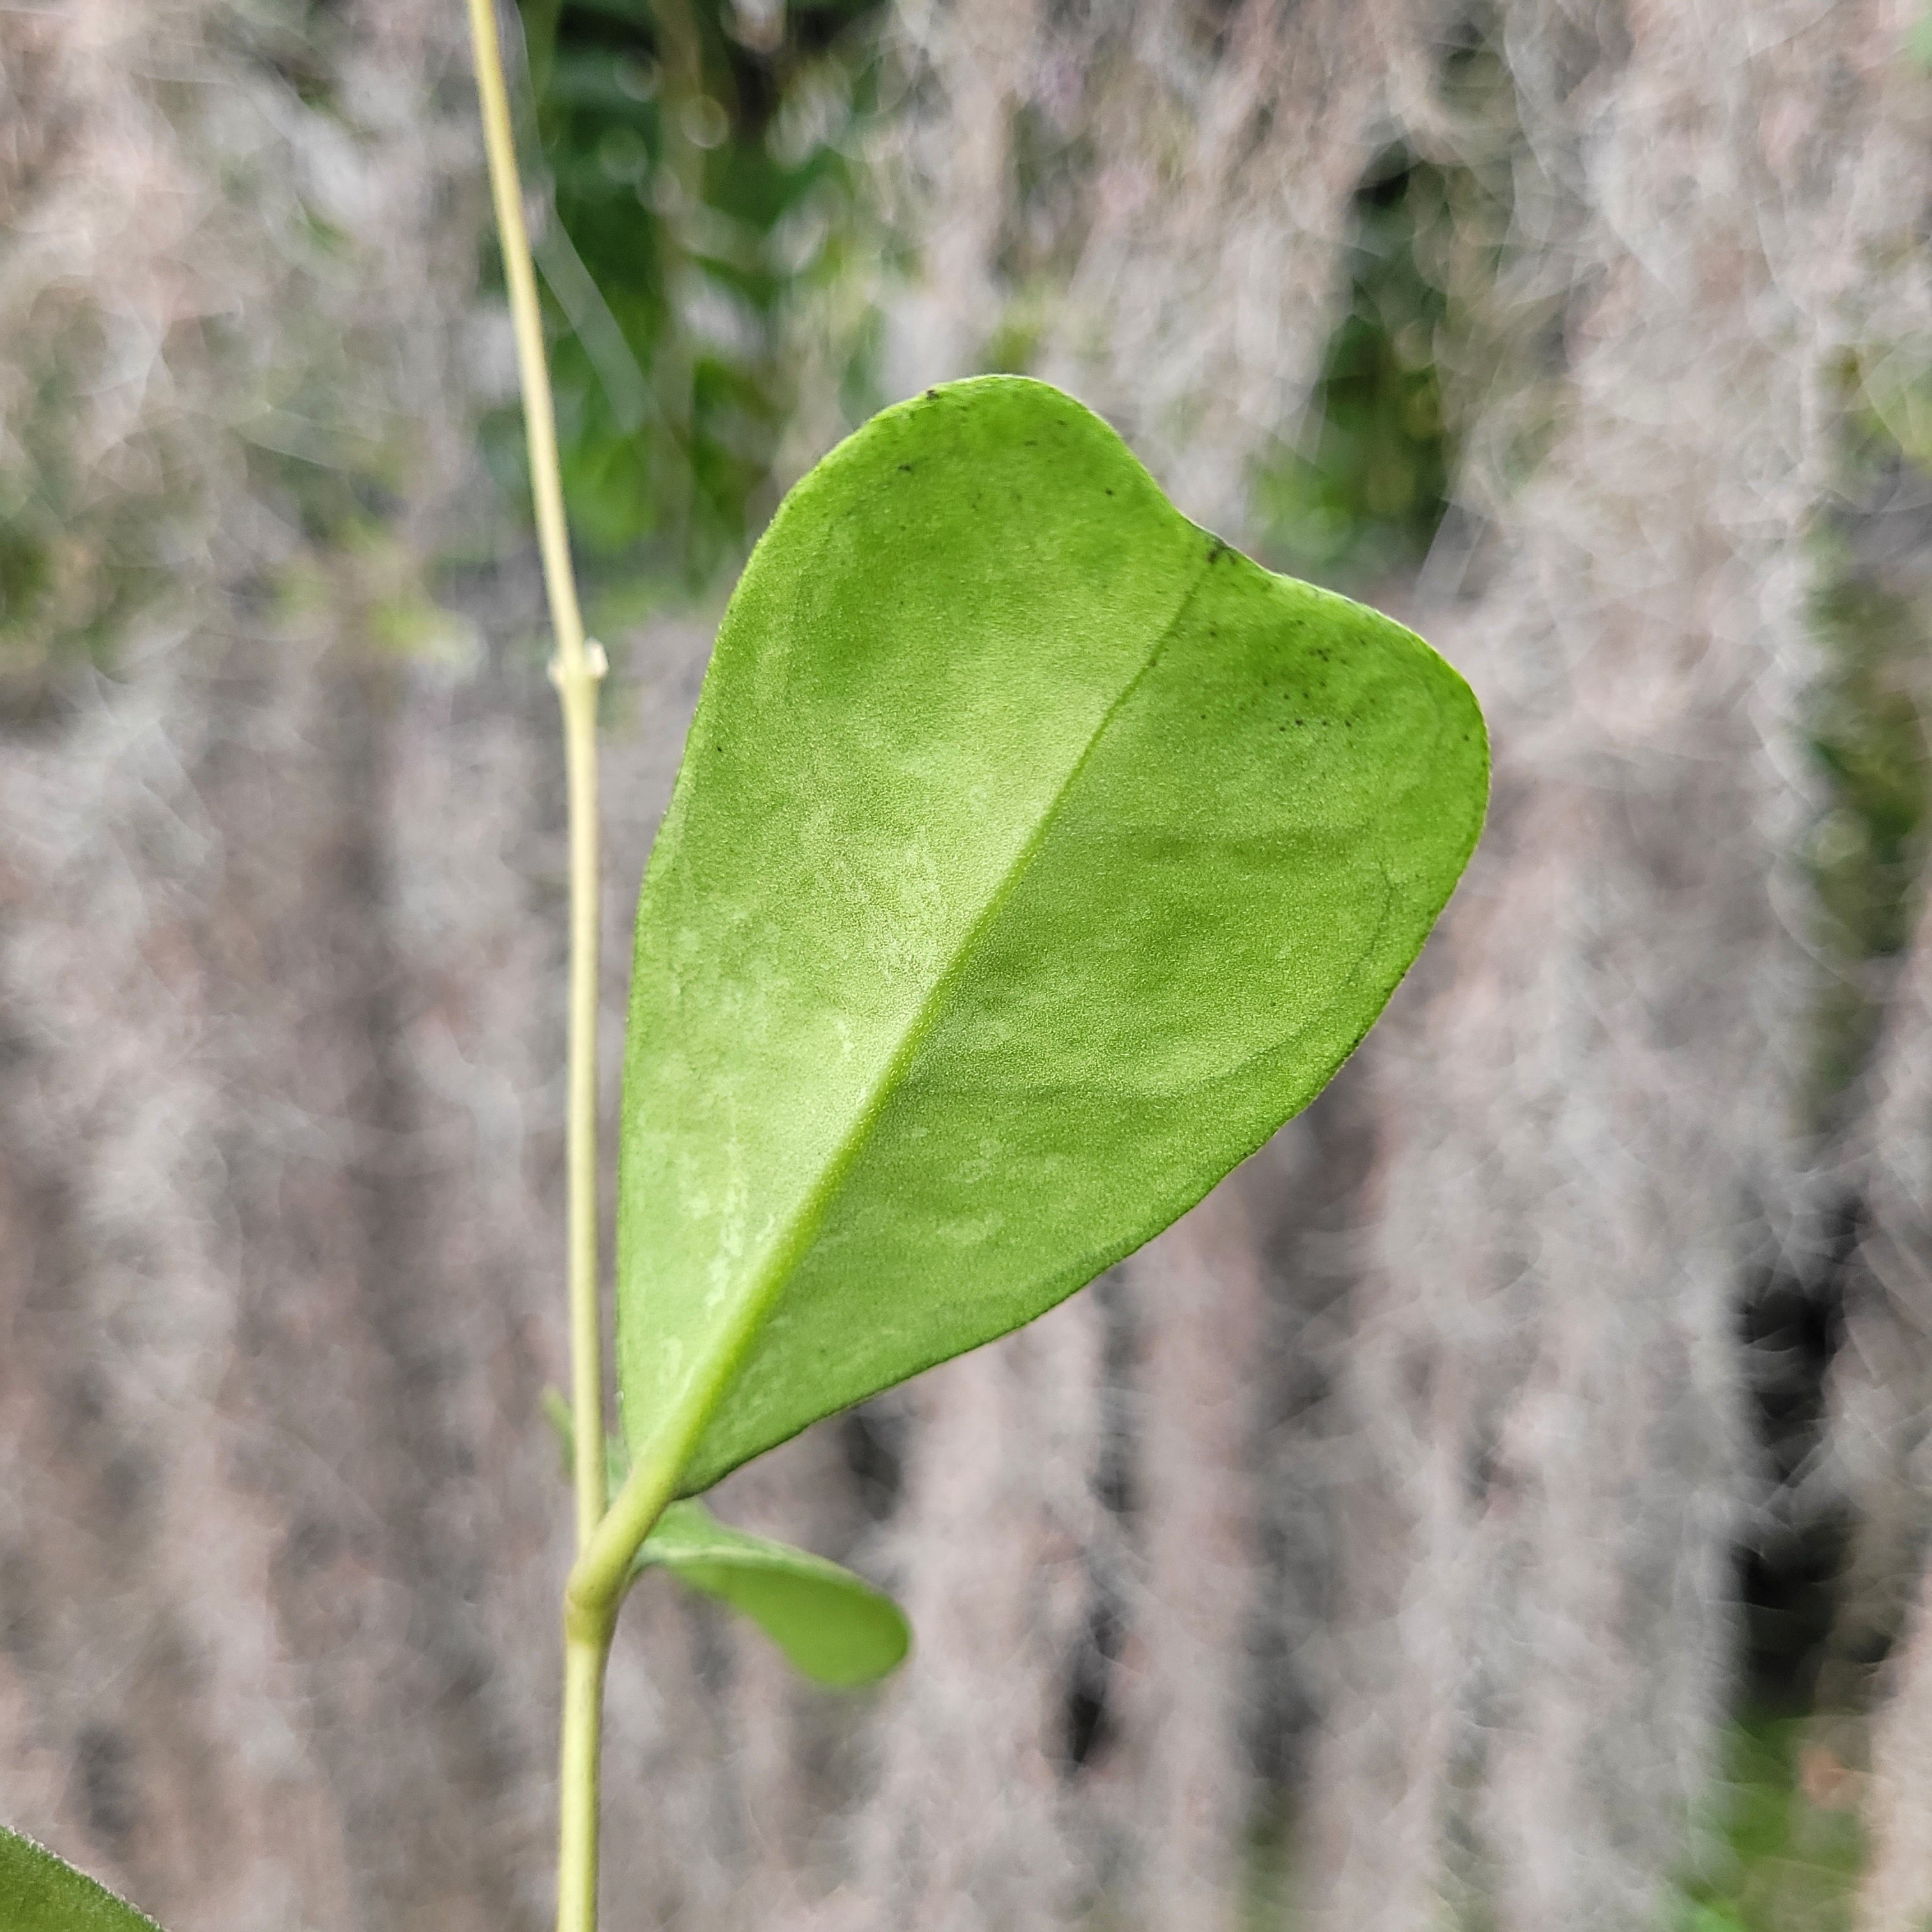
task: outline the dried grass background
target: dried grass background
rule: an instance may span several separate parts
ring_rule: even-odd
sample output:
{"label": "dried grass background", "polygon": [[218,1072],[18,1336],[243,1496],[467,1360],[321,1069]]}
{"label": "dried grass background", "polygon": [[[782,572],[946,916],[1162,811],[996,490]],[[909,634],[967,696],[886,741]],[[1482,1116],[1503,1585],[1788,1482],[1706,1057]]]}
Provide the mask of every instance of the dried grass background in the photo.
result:
{"label": "dried grass background", "polygon": [[[1815,620],[1822,526],[1915,610],[1932,538],[1912,493],[1920,379],[1932,366],[1932,90],[1903,0],[1510,0],[1475,14],[1431,0],[902,0],[886,32],[892,88],[866,160],[882,224],[909,242],[913,268],[874,280],[890,392],[974,369],[1020,316],[1032,366],[1108,413],[1192,516],[1260,542],[1256,467],[1302,434],[1347,284],[1357,188],[1394,145],[1469,185],[1478,232],[1442,265],[1456,323],[1439,349],[1460,458],[1452,511],[1426,564],[1373,586],[1475,682],[1498,753],[1491,830],[1423,964],[1332,1092],[1171,1234],[1051,1316],[734,1478],[724,1508],[879,1576],[914,1612],[918,1654],[881,1694],[838,1701],[795,1687],[756,1640],[655,1592],[631,1604],[612,1676],[606,1906],[613,1927],[821,1928],[1663,1927],[1701,1856],[1745,1653],[1737,1550],[1828,1517],[1847,1526],[1832,1656],[1846,1716],[1808,1761],[1871,1834],[1858,1924],[1904,1929],[1932,1910],[1932,1603],[1922,1577],[1932,1377],[1932,945],[1850,966],[1818,937],[1816,842],[1832,807],[1810,741],[1832,664]],[[478,269],[485,209],[460,8],[434,0],[71,0],[0,10],[0,566],[14,558],[0,681],[0,1814],[120,1884],[182,1932],[533,1928],[545,1922],[564,1497],[537,1402],[561,1374],[561,766],[526,540],[475,454],[477,420],[506,394],[506,334]],[[609,726],[612,1072],[629,903],[709,645],[704,610],[622,636]],[[1742,1310],[1769,1280],[1843,1298],[1824,1408],[1795,1469],[1759,1442]],[[1877,1018],[1856,1079],[1819,1094],[1817,1018],[1851,973]],[[1902,454],[1883,514],[1850,453],[1874,412]],[[818,394],[788,446],[802,467],[840,426]],[[1917,690],[1923,628],[1888,674]],[[836,323],[800,314],[801,357]]]}

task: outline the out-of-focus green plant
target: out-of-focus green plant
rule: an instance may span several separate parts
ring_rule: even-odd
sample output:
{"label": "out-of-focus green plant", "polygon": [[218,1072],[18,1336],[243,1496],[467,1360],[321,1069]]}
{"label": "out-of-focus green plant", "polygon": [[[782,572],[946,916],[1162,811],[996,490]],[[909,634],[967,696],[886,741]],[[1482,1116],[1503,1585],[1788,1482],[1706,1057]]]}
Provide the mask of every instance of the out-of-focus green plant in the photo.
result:
{"label": "out-of-focus green plant", "polygon": [[[875,95],[878,0],[526,0],[524,11],[542,153],[554,200],[532,236],[544,286],[566,490],[578,542],[590,560],[695,587],[737,558],[776,501],[773,460],[796,400],[785,340],[792,314],[883,244],[859,198],[856,150]],[[517,421],[508,415],[493,425],[490,442],[500,470],[520,462]],[[866,336],[850,341],[846,375],[862,386]]]}
{"label": "out-of-focus green plant", "polygon": [[118,470],[110,481],[82,472],[73,430],[78,398],[92,379],[94,327],[86,314],[76,314],[46,352],[50,358],[8,413],[8,462],[0,466],[0,712],[31,712],[46,702],[63,662],[105,657],[129,619],[170,584],[170,552],[198,493],[165,436],[146,436],[136,450],[116,450]]}
{"label": "out-of-focus green plant", "polygon": [[1355,589],[1417,568],[1431,549],[1467,454],[1463,431],[1482,418],[1484,493],[1514,489],[1546,448],[1556,405],[1546,374],[1562,315],[1561,298],[1517,274],[1514,210],[1523,181],[1534,182],[1537,159],[1525,142],[1497,10],[1480,5],[1466,10],[1448,40],[1435,80],[1454,147],[1429,156],[1399,143],[1379,154],[1366,170],[1354,197],[1352,234],[1343,256],[1346,290],[1299,431],[1264,458],[1253,473],[1252,502],[1263,555],[1274,566]]}
{"label": "out-of-focus green plant", "polygon": [[1346,255],[1350,277],[1347,305],[1328,344],[1322,372],[1310,401],[1304,444],[1280,448],[1256,475],[1254,500],[1267,556],[1282,566],[1332,579],[1364,580],[1420,562],[1446,510],[1454,454],[1438,362],[1450,307],[1441,268],[1432,277],[1430,242],[1456,219],[1456,201],[1469,188],[1450,172],[1396,152],[1382,158],[1356,199],[1356,230]]}
{"label": "out-of-focus green plant", "polygon": [[1932,9],[1922,12],[1907,31],[1905,42],[1905,52],[1907,58],[1922,70],[1932,74]]}
{"label": "out-of-focus green plant", "polygon": [[1805,850],[1822,923],[1824,952],[1834,968],[1816,1013],[1816,1090],[1824,1104],[1843,1093],[1866,1060],[1883,1007],[1865,968],[1901,956],[1910,940],[1916,908],[1928,803],[1925,723],[1909,673],[1920,649],[1924,614],[1860,570],[1840,531],[1821,538],[1822,568],[1814,603],[1814,628],[1829,655],[1810,728],[1813,750],[1826,776],[1828,801]]}
{"label": "out-of-focus green plant", "polygon": [[1814,1096],[1826,1118],[1864,1064],[1883,1012],[1891,968],[1904,954],[1916,922],[1932,793],[1922,645],[1932,616],[1932,590],[1910,568],[1914,542],[1932,504],[1932,343],[1849,359],[1838,374],[1847,436],[1843,478],[1816,528],[1811,621],[1822,660],[1808,726],[1812,748],[1824,778],[1824,802],[1804,853],[1818,908],[1818,949],[1827,974],[1814,1018]]}
{"label": "out-of-focus green plant", "polygon": [[1713,1802],[1718,1816],[1701,1872],[1683,1882],[1670,1932],[1844,1932],[1850,1925],[1864,1836],[1856,1808],[1822,1804],[1807,1792],[1799,1771],[1809,1727],[1804,1719],[1754,1714],[1733,1725],[1728,1733],[1723,1778]]}

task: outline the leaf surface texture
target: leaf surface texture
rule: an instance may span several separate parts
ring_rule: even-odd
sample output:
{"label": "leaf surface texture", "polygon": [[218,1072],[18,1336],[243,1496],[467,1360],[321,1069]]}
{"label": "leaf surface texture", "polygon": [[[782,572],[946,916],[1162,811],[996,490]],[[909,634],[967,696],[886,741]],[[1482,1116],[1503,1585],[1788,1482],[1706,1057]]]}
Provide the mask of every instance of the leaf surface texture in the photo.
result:
{"label": "leaf surface texture", "polygon": [[7,1932],[160,1932],[154,1922],[31,1839],[0,1827],[0,1925]]}
{"label": "leaf surface texture", "polygon": [[628,1441],[676,1461],[686,1496],[824,1415],[1030,1320],[1164,1228],[1316,1095],[1364,1035],[1418,950],[1474,845],[1487,797],[1487,747],[1479,709],[1462,680],[1418,638],[1372,610],[1266,571],[1182,518],[1108,426],[1048,386],[998,376],[947,386],[885,412],[830,454],[786,499],[731,598],[640,898],[624,1092],[618,1244],[620,1370]]}

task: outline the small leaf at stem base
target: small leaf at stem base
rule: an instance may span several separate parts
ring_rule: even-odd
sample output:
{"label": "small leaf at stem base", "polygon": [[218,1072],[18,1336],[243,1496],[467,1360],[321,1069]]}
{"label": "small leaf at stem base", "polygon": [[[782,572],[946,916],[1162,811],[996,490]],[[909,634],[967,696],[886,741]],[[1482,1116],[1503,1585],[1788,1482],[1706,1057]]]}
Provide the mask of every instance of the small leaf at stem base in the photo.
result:
{"label": "small leaf at stem base", "polygon": [[850,1571],[806,1552],[725,1526],[694,1501],[670,1504],[640,1550],[634,1568],[663,1568],[689,1586],[728,1604],[758,1624],[800,1673],[825,1685],[854,1688],[884,1676],[903,1661],[910,1646],[910,1628],[898,1606]]}

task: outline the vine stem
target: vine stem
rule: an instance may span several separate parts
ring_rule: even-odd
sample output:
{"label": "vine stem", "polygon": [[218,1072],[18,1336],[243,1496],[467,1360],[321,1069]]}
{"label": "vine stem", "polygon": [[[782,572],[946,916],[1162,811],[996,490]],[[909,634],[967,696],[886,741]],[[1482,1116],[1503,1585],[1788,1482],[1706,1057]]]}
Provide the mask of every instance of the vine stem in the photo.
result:
{"label": "vine stem", "polygon": [[[572,1358],[576,1542],[580,1556],[603,1520],[606,1501],[597,1221],[597,1053],[600,865],[596,728],[598,686],[608,667],[602,646],[586,639],[568,546],[551,392],[494,0],[467,0],[486,154],[522,388],[536,520],[556,652],[550,672],[560,695],[565,734],[570,880],[570,955],[567,1118],[568,1274]],[[616,1592],[590,1616],[566,1612],[560,1797],[558,1932],[596,1932],[602,1690],[616,1603]]]}

